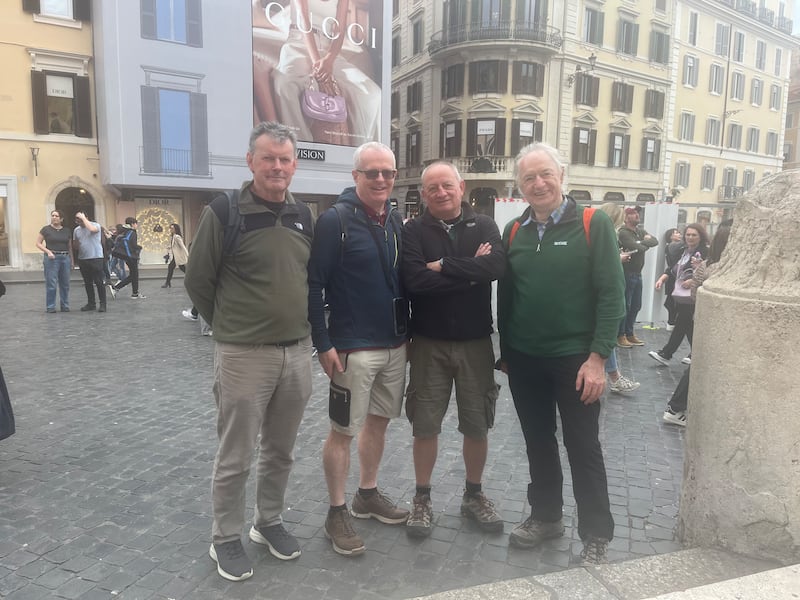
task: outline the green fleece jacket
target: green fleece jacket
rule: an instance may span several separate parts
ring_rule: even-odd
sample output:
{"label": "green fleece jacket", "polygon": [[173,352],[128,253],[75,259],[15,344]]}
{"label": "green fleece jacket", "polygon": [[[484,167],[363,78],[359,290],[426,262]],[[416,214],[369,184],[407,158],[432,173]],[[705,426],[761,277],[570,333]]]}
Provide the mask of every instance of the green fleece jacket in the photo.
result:
{"label": "green fleece jacket", "polygon": [[[595,352],[604,357],[608,357],[615,345],[619,323],[625,313],[624,283],[615,230],[609,217],[601,211],[595,211],[590,223],[589,242],[583,227],[583,210],[569,197],[569,204],[560,222],[547,228],[540,243],[535,222],[519,228],[509,248],[509,236],[514,220],[506,226],[503,237],[507,252],[508,267],[498,286],[498,326],[502,350],[508,348],[536,357],[558,357]],[[530,214],[530,207],[517,220],[522,224]]]}
{"label": "green fleece jacket", "polygon": [[300,339],[309,335],[307,266],[313,234],[313,218],[308,207],[295,201],[287,191],[284,207],[277,213],[254,199],[250,192],[251,182],[246,182],[241,189],[238,204],[239,211],[244,217],[244,232],[240,234],[238,249],[233,257],[223,257],[224,225],[209,205],[204,210],[190,250],[184,284],[188,294],[200,314],[212,327],[215,341],[240,344],[271,344]]}

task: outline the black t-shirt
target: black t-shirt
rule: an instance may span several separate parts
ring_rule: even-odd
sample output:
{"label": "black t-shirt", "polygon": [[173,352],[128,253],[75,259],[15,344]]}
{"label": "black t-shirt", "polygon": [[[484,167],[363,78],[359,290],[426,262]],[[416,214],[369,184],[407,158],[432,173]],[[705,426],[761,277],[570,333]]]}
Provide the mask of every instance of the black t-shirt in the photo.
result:
{"label": "black t-shirt", "polygon": [[46,247],[52,252],[64,252],[69,250],[69,245],[72,238],[72,231],[66,227],[62,227],[61,229],[56,229],[50,225],[46,225],[39,232],[42,236],[46,244]]}

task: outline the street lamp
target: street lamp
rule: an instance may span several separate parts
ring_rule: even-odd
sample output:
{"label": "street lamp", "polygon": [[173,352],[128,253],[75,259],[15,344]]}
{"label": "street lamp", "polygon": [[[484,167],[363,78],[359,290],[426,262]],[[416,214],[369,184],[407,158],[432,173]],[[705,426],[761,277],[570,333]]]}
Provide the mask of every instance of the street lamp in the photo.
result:
{"label": "street lamp", "polygon": [[[567,87],[572,87],[579,73],[583,71],[582,67],[579,62],[575,67],[575,71],[567,76]],[[588,71],[594,71],[595,66],[597,58],[593,51],[592,53],[588,58]]]}
{"label": "street lamp", "polygon": [[35,176],[38,176],[38,161],[39,147],[29,147],[34,165],[35,172]]}

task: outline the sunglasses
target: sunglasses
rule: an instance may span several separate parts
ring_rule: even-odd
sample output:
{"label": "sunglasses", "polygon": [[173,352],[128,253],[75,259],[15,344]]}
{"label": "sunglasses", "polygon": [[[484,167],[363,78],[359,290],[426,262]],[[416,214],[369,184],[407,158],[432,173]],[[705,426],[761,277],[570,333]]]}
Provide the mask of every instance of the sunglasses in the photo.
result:
{"label": "sunglasses", "polygon": [[378,179],[379,175],[383,177],[384,180],[390,180],[395,178],[397,174],[397,170],[393,169],[394,170],[376,170],[378,169],[364,170],[356,169],[356,171],[365,175],[367,179],[372,180]]}

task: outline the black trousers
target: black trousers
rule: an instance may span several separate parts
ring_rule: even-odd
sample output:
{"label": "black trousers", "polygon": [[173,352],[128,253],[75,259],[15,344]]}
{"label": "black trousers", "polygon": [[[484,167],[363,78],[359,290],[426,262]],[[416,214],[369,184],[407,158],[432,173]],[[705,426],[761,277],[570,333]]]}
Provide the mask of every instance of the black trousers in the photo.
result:
{"label": "black trousers", "polygon": [[106,290],[104,285],[103,258],[96,258],[92,259],[79,259],[78,264],[83,279],[87,297],[87,303],[91,306],[96,306],[94,288],[97,287],[97,296],[101,305],[106,305]]}
{"label": "black trousers", "polygon": [[116,284],[114,287],[118,290],[124,287],[130,283],[132,286],[132,292],[135,296],[139,291],[139,276],[138,267],[139,259],[129,258],[125,258],[124,260],[128,268],[128,276],[124,279]]}
{"label": "black trousers", "polygon": [[683,340],[685,335],[691,347],[693,336],[693,320],[695,308],[695,304],[686,304],[676,303],[676,317],[673,330],[667,343],[660,352],[665,358],[670,359],[678,348]]}
{"label": "black trousers", "polygon": [[[165,284],[170,285],[173,277],[174,271],[176,267],[176,263],[173,258],[168,265],[168,271],[166,280]],[[181,270],[181,271],[185,273],[185,265],[181,265],[177,267]]]}
{"label": "black trousers", "polygon": [[599,425],[600,401],[585,406],[580,400],[581,392],[574,389],[578,370],[589,355],[580,355],[552,358],[537,358],[512,350],[506,350],[502,356],[508,367],[509,383],[526,444],[531,482],[528,487],[528,499],[535,519],[547,522],[557,521],[562,518],[563,496],[563,477],[556,434],[556,406],[561,417],[563,439],[572,473],[573,489],[578,511],[578,532],[581,539],[593,536],[610,540],[613,536],[614,522],[610,510],[606,472],[599,437]]}
{"label": "black trousers", "polygon": [[688,397],[690,374],[690,368],[687,368],[675,389],[668,403],[669,408],[676,413],[686,411],[688,403]]}

